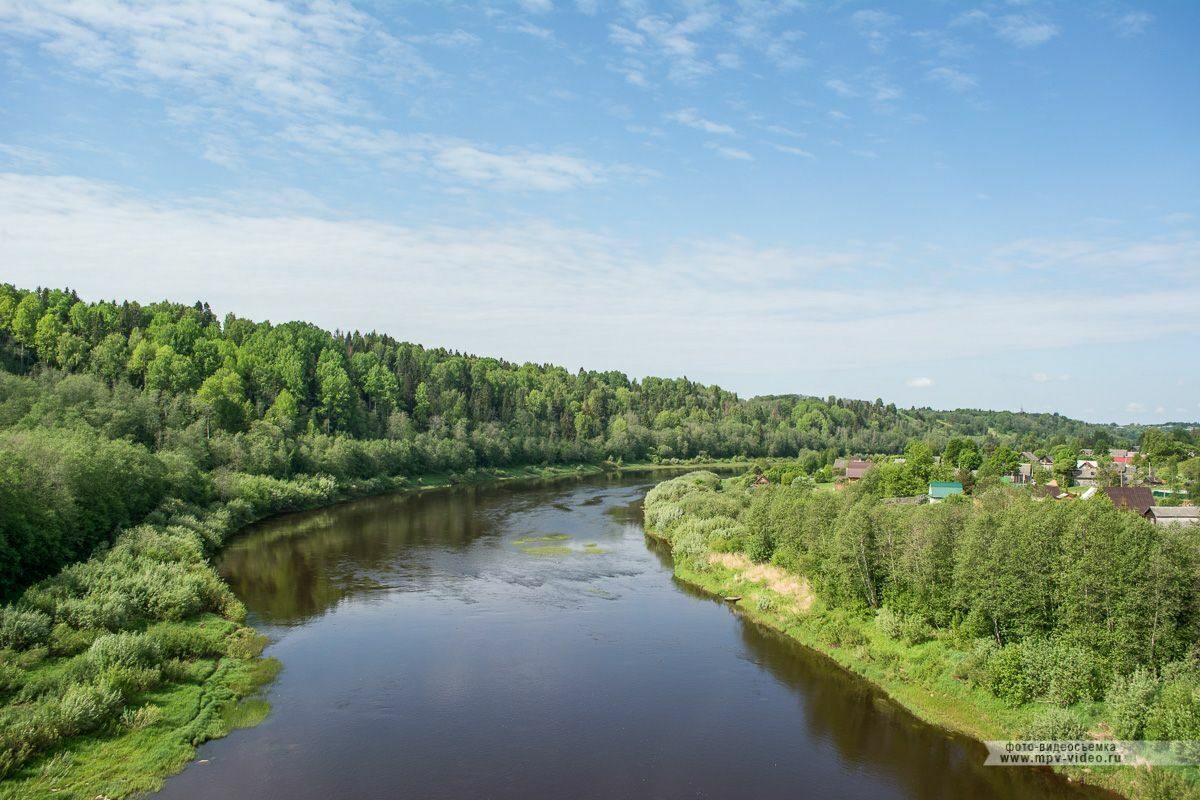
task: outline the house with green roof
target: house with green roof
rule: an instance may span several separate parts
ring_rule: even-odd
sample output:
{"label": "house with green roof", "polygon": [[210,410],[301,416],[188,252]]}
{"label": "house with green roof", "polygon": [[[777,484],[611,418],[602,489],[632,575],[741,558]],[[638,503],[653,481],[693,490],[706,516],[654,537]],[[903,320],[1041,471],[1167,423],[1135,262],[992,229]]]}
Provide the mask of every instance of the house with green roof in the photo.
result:
{"label": "house with green roof", "polygon": [[928,499],[930,503],[940,502],[950,496],[963,494],[964,489],[962,483],[958,482],[937,481],[929,483],[928,491]]}

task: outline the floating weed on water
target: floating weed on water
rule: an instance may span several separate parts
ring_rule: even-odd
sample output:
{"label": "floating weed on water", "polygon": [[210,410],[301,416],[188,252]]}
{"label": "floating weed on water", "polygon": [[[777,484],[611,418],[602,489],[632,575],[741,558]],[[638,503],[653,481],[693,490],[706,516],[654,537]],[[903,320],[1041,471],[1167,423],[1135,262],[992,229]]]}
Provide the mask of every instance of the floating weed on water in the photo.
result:
{"label": "floating weed on water", "polygon": [[536,556],[553,556],[568,555],[576,551],[569,547],[550,545],[544,545],[540,546],[530,546],[520,548],[525,554]]}
{"label": "floating weed on water", "polygon": [[526,537],[514,540],[514,544],[521,545],[536,542],[561,541],[570,540],[572,537],[566,534],[550,534],[550,535]]}

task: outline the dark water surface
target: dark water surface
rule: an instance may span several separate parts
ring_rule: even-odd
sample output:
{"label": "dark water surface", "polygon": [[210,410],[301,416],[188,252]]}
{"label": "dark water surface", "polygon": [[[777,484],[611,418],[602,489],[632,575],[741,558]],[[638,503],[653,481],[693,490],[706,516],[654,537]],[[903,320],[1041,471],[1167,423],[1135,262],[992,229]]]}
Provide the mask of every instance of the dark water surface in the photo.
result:
{"label": "dark water surface", "polygon": [[[250,622],[274,640],[268,651],[285,666],[268,693],[273,709],[265,723],[202,746],[197,758],[207,760],[168,780],[162,796],[173,798],[692,798],[1072,798],[1086,795],[1048,773],[982,766],[982,747],[922,724],[820,655],[746,621],[729,608],[673,581],[668,555],[643,536],[640,500],[652,483],[643,477],[536,486],[467,488],[367,500],[262,524],[230,544],[219,567],[250,610]],[[519,542],[549,535],[571,538]]]}

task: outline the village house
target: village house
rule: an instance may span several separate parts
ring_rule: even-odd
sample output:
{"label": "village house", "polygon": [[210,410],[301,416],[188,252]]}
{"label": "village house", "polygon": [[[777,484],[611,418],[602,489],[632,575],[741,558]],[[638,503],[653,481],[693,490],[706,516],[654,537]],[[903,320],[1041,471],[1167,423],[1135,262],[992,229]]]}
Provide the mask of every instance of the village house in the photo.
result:
{"label": "village house", "polygon": [[846,480],[851,482],[859,480],[874,466],[874,462],[863,460],[849,460],[846,465],[845,472],[845,476]]}
{"label": "village house", "polygon": [[1133,461],[1134,451],[1123,449],[1110,449],[1109,454],[1115,464],[1127,465],[1131,465]]}
{"label": "village house", "polygon": [[1022,461],[1035,465],[1040,466],[1048,471],[1052,470],[1053,464],[1053,459],[1047,455],[1039,457],[1031,451],[1023,451],[1021,454]]}
{"label": "village house", "polygon": [[1165,526],[1176,524],[1189,527],[1200,526],[1200,507],[1184,507],[1157,506],[1149,508],[1143,515],[1156,525]]}
{"label": "village house", "polygon": [[1104,491],[1117,509],[1129,510],[1144,516],[1149,510],[1155,506],[1155,500],[1149,487],[1105,487]]}
{"label": "village house", "polygon": [[953,495],[959,495],[963,494],[964,488],[961,482],[934,481],[929,484],[928,491],[928,502],[933,503],[940,502]]}
{"label": "village house", "polygon": [[1091,487],[1096,486],[1099,474],[1099,465],[1097,461],[1093,460],[1078,460],[1074,474],[1074,481],[1077,485]]}

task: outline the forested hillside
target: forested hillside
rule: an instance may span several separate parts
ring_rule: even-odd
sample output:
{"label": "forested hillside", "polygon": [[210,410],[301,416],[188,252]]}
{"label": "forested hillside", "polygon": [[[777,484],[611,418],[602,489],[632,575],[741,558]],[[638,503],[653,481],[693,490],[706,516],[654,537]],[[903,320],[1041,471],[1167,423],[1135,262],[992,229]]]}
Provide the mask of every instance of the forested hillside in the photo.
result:
{"label": "forested hillside", "polygon": [[300,321],[276,325],[215,313],[205,304],[85,302],[68,290],[25,290],[0,284],[0,543],[0,596],[6,596],[90,552],[170,497],[198,504],[227,497],[228,474],[286,479],[321,473],[339,481],[525,464],[800,454],[817,467],[844,453],[899,452],[913,437],[927,440],[936,453],[950,436],[966,435],[1026,445],[1072,439],[1096,445],[1128,440],[1130,431],[1081,423],[1056,415],[974,411],[904,410],[876,401],[788,396],[740,400],[734,393],[681,378],[633,380],[618,372],[573,372],[551,365],[513,363],[401,342],[381,333],[330,333]]}

